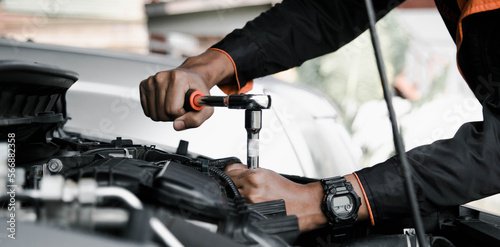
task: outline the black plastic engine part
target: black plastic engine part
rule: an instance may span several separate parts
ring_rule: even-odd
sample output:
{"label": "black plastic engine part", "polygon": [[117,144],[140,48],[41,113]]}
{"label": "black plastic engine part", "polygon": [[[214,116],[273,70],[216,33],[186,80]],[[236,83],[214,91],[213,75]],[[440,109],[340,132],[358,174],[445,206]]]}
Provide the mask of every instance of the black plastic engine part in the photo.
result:
{"label": "black plastic engine part", "polygon": [[231,157],[218,159],[195,159],[187,157],[182,155],[176,154],[172,154],[164,151],[153,149],[149,149],[144,152],[143,159],[149,161],[160,161],[165,160],[176,161],[184,165],[189,166],[198,170],[207,175],[210,175],[220,180],[219,182],[231,193],[231,197],[239,196],[238,190],[230,178],[222,171],[227,165],[235,163],[242,163],[239,159],[235,157]]}
{"label": "black plastic engine part", "polygon": [[66,92],[74,82],[78,80],[78,74],[74,72],[47,65],[29,62],[10,60],[0,60],[0,127],[0,138],[5,138],[8,133],[16,133],[16,142],[44,142],[46,137],[47,132],[53,130],[59,124],[63,123],[67,117],[65,96]]}
{"label": "black plastic engine part", "polygon": [[298,223],[298,218],[294,215],[292,216],[286,216],[274,217],[264,220],[254,221],[252,224],[267,234],[280,236],[279,237],[289,243],[294,243],[300,233]]}
{"label": "black plastic engine part", "polygon": [[[232,181],[221,169],[227,165],[240,161],[236,158],[212,159],[200,159],[165,152],[149,147],[135,145],[131,142],[118,138],[112,143],[97,142],[70,138],[54,138],[52,142],[61,148],[60,154],[42,162],[47,165],[55,160],[64,167],[60,171],[53,169],[67,178],[78,182],[81,178],[93,178],[99,187],[114,186],[125,188],[138,196],[144,204],[145,211],[131,210],[127,227],[121,230],[108,229],[113,235],[123,237],[139,243],[144,243],[152,239],[152,235],[147,220],[161,208],[176,217],[213,224],[219,229],[217,235],[212,234],[210,239],[228,240],[232,247],[235,243],[253,246],[287,246],[294,241],[299,234],[297,217],[293,216],[286,216],[286,209],[283,200],[250,205],[240,196],[236,187]],[[45,165],[37,165],[38,170],[33,170],[30,174],[32,183],[36,183],[44,173]],[[126,206],[114,200],[106,199],[99,202],[99,206],[110,207]],[[112,156],[122,155],[126,148],[129,158]],[[154,211],[148,210],[153,205]],[[201,172],[205,165],[205,173]],[[191,227],[188,223],[185,227]],[[152,159],[147,161],[141,159]]]}
{"label": "black plastic engine part", "polygon": [[38,189],[39,187],[39,183],[41,179],[43,176],[43,166],[41,165],[35,165],[30,168],[30,169],[28,177],[28,186],[32,187],[30,188],[34,188]]}
{"label": "black plastic engine part", "polygon": [[[170,160],[177,161],[185,165],[196,167],[202,167],[202,159],[195,159],[188,157],[184,155],[176,154],[169,153],[161,150],[153,149],[148,149],[144,154],[143,159],[147,161],[155,161]],[[228,158],[214,159],[209,159],[209,166],[215,167],[220,169],[224,169],[228,165],[235,163],[241,163],[241,159],[234,157],[226,157]]]}
{"label": "black plastic engine part", "polygon": [[102,158],[80,167],[70,169],[63,173],[64,176],[78,182],[82,178],[86,177],[95,179],[99,186],[117,186],[125,188],[137,195],[144,196],[141,192],[143,190],[143,186],[151,187],[153,183],[155,173],[161,168],[155,166],[150,162],[135,159],[119,158]]}
{"label": "black plastic engine part", "polygon": [[186,155],[188,154],[188,150],[189,142],[184,140],[180,140],[176,153],[177,154],[182,155]]}
{"label": "black plastic engine part", "polygon": [[160,203],[170,206],[175,206],[182,210],[186,210],[193,213],[220,219],[225,219],[228,213],[226,196],[221,192],[220,185],[214,179],[199,172],[194,169],[175,162],[168,162],[155,178],[154,185],[157,194],[156,197]]}
{"label": "black plastic engine part", "polygon": [[285,201],[281,199],[280,200],[276,200],[258,203],[250,204],[249,203],[248,208],[251,210],[256,211],[263,215],[267,217],[280,216],[286,216],[286,208]]}
{"label": "black plastic engine part", "polygon": [[176,161],[180,163],[185,163],[190,161],[192,160],[188,157],[181,155],[169,153],[161,150],[155,149],[148,149],[144,154],[142,158],[146,161],[153,161],[151,162],[168,160],[172,161]]}

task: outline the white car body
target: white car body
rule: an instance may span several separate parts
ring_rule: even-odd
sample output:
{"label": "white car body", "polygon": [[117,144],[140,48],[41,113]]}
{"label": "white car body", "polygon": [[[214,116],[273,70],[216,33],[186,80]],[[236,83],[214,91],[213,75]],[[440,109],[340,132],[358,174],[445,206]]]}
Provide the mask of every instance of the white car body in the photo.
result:
{"label": "white car body", "polygon": [[[215,158],[235,156],[246,162],[246,132],[244,128],[244,114],[243,110],[216,109],[214,115],[199,128],[178,132],[174,131],[171,122],[155,122],[144,116],[140,103],[138,88],[140,81],[159,71],[173,69],[183,61],[163,56],[144,55],[22,42],[0,39],[0,50],[1,58],[36,62],[56,66],[79,73],[80,79],[67,93],[67,112],[70,119],[65,126],[66,130],[94,138],[113,139],[117,137],[132,139],[134,143],[153,144],[164,148],[177,147],[180,140],[190,141],[189,151]],[[280,173],[319,178],[323,177],[348,174],[360,168],[361,150],[353,144],[347,131],[340,120],[336,109],[325,96],[306,87],[279,81],[270,77],[255,80],[252,94],[267,94],[272,96],[272,108],[263,112],[263,125],[260,136],[260,167],[271,169]],[[215,87],[211,90],[211,95],[224,95],[219,89]]]}

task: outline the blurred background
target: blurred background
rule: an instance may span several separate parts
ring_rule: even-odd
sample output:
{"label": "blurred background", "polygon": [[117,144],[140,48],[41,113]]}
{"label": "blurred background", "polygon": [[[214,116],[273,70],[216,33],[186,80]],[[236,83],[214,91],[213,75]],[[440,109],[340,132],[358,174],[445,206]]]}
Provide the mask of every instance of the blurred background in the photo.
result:
{"label": "blurred background", "polygon": [[[177,57],[197,55],[222,38],[233,29],[242,27],[245,23],[281,1],[272,0],[57,0],[0,0],[0,37],[16,40],[91,48],[116,50],[144,54],[152,53]],[[455,55],[456,47],[441,19],[433,0],[408,0],[377,24],[389,79],[396,95],[394,103],[407,150],[440,139],[451,137],[463,122],[482,120],[481,108],[457,70]],[[383,161],[394,154],[391,131],[377,71],[369,34],[365,33],[338,51],[309,61],[299,67],[274,75],[279,79],[294,83],[306,84],[326,93],[339,109],[343,122],[357,144],[363,151],[362,166],[369,166]]]}
{"label": "blurred background", "polygon": [[[199,54],[233,30],[241,27],[247,22],[281,1],[271,0],[114,0],[0,0],[0,36],[16,40],[91,48],[108,49],[145,54],[152,53],[183,57]],[[458,72],[455,60],[456,48],[435,7],[433,0],[409,0],[377,23],[390,82],[398,96],[394,101],[408,149],[438,139],[451,137],[462,122],[481,119],[480,107]],[[370,35],[366,32],[358,38],[338,51],[307,62],[300,67],[277,74],[277,78],[290,82],[307,84],[327,93],[338,106],[344,123],[356,142],[364,151],[363,165],[368,166],[382,161],[394,153],[391,134],[370,40]]]}

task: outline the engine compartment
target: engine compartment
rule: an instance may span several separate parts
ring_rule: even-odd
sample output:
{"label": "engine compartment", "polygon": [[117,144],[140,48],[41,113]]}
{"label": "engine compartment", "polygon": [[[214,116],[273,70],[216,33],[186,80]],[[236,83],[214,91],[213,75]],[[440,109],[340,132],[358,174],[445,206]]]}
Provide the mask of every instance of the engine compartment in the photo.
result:
{"label": "engine compartment", "polygon": [[[412,228],[411,218],[400,219],[371,226],[366,222],[358,222],[348,229],[333,230],[327,227],[300,234],[296,215],[287,215],[285,202],[281,200],[252,204],[247,203],[231,180],[224,172],[225,165],[242,162],[237,158],[231,157],[216,159],[189,152],[187,141],[181,141],[175,151],[168,151],[158,148],[153,144],[137,144],[128,139],[103,140],[65,131],[63,127],[67,120],[65,93],[78,78],[77,73],[41,64],[16,61],[0,61],[0,151],[8,156],[0,162],[0,222],[7,222],[6,234],[0,237],[0,244],[5,242],[12,246],[255,246],[415,246],[416,241]],[[500,218],[463,207],[453,207],[424,217],[428,241],[433,246],[493,246],[500,243]],[[309,183],[316,179],[281,174],[296,183]]]}
{"label": "engine compartment", "polygon": [[[91,234],[94,242],[102,235],[106,240],[97,246],[106,246],[106,242],[112,243],[131,242],[143,246],[288,246],[299,236],[297,216],[287,216],[284,200],[248,205],[231,180],[223,171],[226,165],[241,161],[236,158],[213,159],[188,153],[188,142],[182,141],[175,153],[161,150],[153,146],[138,145],[119,137],[112,141],[87,139],[76,133],[67,133],[62,128],[69,119],[66,112],[65,93],[78,78],[78,73],[42,64],[10,60],[0,62],[0,86],[2,90],[0,117],[2,147],[8,154],[7,164],[1,166],[0,174],[1,192],[0,201],[8,206],[0,211],[0,218],[5,218],[9,227],[8,238],[16,239],[15,246],[47,246],[53,243],[73,246],[72,234],[82,235]],[[16,228],[18,235],[37,235],[40,229],[53,231],[41,239],[22,237],[16,238]],[[25,225],[32,231],[24,231]],[[54,237],[62,234],[68,237]]]}
{"label": "engine compartment", "polygon": [[[24,188],[19,190],[15,196],[23,203],[15,209],[18,214],[32,215],[38,224],[95,232],[116,237],[121,240],[129,240],[142,244],[159,242],[174,247],[173,240],[167,240],[160,232],[169,231],[185,246],[213,246],[216,242],[223,246],[289,246],[298,236],[298,224],[296,216],[287,216],[283,200],[250,205],[246,204],[234,185],[222,170],[225,165],[240,161],[234,158],[214,159],[198,156],[194,157],[187,154],[187,143],[183,142],[177,153],[170,153],[148,146],[134,145],[132,141],[119,138],[108,143],[86,140],[72,134],[61,138],[52,138],[48,145],[57,146],[59,150],[51,156],[29,164],[17,164],[16,170],[26,170],[26,180],[18,177],[16,181]],[[199,238],[193,237],[194,231],[211,237]],[[26,156],[22,147],[15,156]]]}

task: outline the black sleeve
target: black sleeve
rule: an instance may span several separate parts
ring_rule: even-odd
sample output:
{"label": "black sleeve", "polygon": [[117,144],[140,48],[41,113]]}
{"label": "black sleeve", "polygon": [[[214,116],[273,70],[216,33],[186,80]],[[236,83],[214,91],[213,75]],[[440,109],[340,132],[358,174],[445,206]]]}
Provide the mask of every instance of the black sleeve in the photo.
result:
{"label": "black sleeve", "polygon": [[[368,22],[366,10],[363,0],[286,0],[275,6],[255,19],[247,23],[243,29],[238,29],[229,34],[221,41],[212,47],[226,51],[232,58],[237,68],[238,81],[242,84],[255,78],[271,74],[297,66],[307,60],[336,50],[355,38],[368,28]],[[378,20],[405,0],[374,0],[374,6]]]}
{"label": "black sleeve", "polygon": [[[246,25],[243,29],[236,30],[212,47],[226,51],[235,62],[240,83],[244,83],[254,78],[270,74],[296,66],[307,60],[336,50],[356,37],[367,29],[366,9],[363,0],[285,0]],[[482,103],[484,121],[464,124],[453,138],[439,141],[413,149],[407,153],[411,167],[421,212],[426,214],[448,206],[454,206],[500,192],[500,136],[500,79],[499,74],[494,74],[495,87],[487,86],[491,91]],[[393,157],[385,162],[356,172],[365,191],[375,219],[388,219],[410,215],[410,210],[404,186],[404,177],[397,157]],[[374,0],[377,18],[381,18],[403,0]],[[492,77],[483,73],[483,79]],[[499,44],[500,41],[493,41],[489,44]]]}
{"label": "black sleeve", "polygon": [[[425,215],[447,207],[460,205],[464,203],[486,197],[500,192],[500,157],[499,153],[500,141],[500,122],[489,107],[485,107],[483,113],[485,118],[483,122],[466,123],[460,128],[453,138],[435,142],[429,145],[421,146],[407,152],[412,171],[420,212]],[[410,215],[409,203],[404,186],[404,175],[398,158],[394,157],[384,162],[356,172],[365,191],[375,220],[385,220]],[[493,110],[498,111],[499,106]]]}
{"label": "black sleeve", "polygon": [[[428,145],[418,147],[407,152],[421,213],[427,214],[446,207],[455,206],[474,200],[500,193],[500,28],[497,24],[500,20],[500,9],[472,15],[463,20],[464,38],[457,57],[465,77],[476,97],[483,106],[483,121],[467,123],[461,126],[452,139],[440,140]],[[364,188],[375,219],[383,220],[410,215],[409,203],[404,188],[404,179],[398,158],[394,157],[385,162],[356,172]]]}

